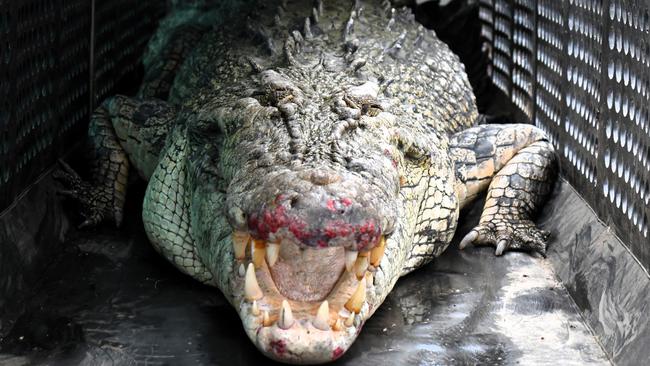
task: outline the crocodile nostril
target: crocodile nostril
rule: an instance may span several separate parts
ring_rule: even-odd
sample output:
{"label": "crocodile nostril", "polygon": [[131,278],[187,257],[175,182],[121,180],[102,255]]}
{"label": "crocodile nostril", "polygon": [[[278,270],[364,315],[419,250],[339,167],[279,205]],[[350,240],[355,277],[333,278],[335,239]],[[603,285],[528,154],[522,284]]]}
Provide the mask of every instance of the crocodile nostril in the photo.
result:
{"label": "crocodile nostril", "polygon": [[339,181],[342,178],[337,174],[323,170],[315,170],[310,173],[309,179],[313,184],[318,185],[326,185],[334,183]]}

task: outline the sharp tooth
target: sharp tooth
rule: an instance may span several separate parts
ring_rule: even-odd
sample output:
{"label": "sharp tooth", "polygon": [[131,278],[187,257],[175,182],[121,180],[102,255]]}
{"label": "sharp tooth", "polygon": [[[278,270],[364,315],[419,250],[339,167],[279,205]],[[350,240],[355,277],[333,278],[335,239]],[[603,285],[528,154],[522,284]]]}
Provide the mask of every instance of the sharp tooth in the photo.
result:
{"label": "sharp tooth", "polygon": [[359,283],[357,288],[353,294],[350,298],[345,304],[345,308],[351,312],[355,313],[359,313],[363,304],[365,300],[366,294],[366,280],[364,276]]}
{"label": "sharp tooth", "polygon": [[254,265],[251,263],[249,263],[245,276],[245,298],[249,301],[259,300],[263,297],[263,293],[257,281],[255,271]]}
{"label": "sharp tooth", "polygon": [[234,231],[232,237],[233,246],[234,250],[234,254],[236,258],[241,260],[245,258],[245,253],[247,245],[250,240],[250,235],[247,233],[239,231]]}
{"label": "sharp tooth", "polygon": [[238,270],[238,273],[240,277],[244,277],[246,272],[246,271],[245,267],[243,263],[240,263]]}
{"label": "sharp tooth", "polygon": [[329,313],[330,315],[329,305],[326,299],[320,306],[317,312],[316,317],[312,322],[315,327],[321,330],[330,330],[329,321]]}
{"label": "sharp tooth", "polygon": [[265,241],[254,239],[251,248],[251,253],[252,261],[256,268],[260,268],[264,261],[266,244]]}
{"label": "sharp tooth", "polygon": [[373,286],[374,284],[374,276],[372,272],[367,272],[366,275],[366,285],[369,286]]}
{"label": "sharp tooth", "polygon": [[345,253],[345,263],[346,269],[348,272],[352,272],[355,262],[357,259],[358,252],[356,251],[350,250],[346,250]]}
{"label": "sharp tooth", "polygon": [[347,318],[346,319],[344,323],[346,327],[350,327],[353,326],[354,320],[354,314],[349,314],[351,315]]}
{"label": "sharp tooth", "polygon": [[270,267],[273,267],[277,260],[279,255],[280,249],[280,244],[274,243],[270,243],[267,245],[266,252],[266,258],[267,262]]}
{"label": "sharp tooth", "polygon": [[370,256],[370,264],[373,266],[377,267],[381,261],[382,258],[384,254],[385,248],[385,238],[383,235],[380,240],[378,245],[374,248],[372,250]]}
{"label": "sharp tooth", "polygon": [[365,274],[368,267],[369,261],[369,257],[367,256],[359,256],[356,261],[354,265],[354,272],[358,280],[362,280],[361,279]]}
{"label": "sharp tooth", "polygon": [[294,323],[294,319],[292,313],[291,308],[289,304],[286,300],[283,300],[279,318],[278,323],[277,323],[280,328],[285,330],[290,328]]}
{"label": "sharp tooth", "polygon": [[266,310],[264,310],[262,314],[262,322],[264,326],[268,326],[272,325],[272,323],[270,319],[269,312]]}
{"label": "sharp tooth", "polygon": [[339,331],[343,329],[343,322],[341,318],[338,318],[333,327],[334,332],[335,331]]}
{"label": "sharp tooth", "polygon": [[251,308],[251,314],[255,316],[259,316],[260,314],[260,310],[258,306],[257,301],[253,301],[253,304]]}

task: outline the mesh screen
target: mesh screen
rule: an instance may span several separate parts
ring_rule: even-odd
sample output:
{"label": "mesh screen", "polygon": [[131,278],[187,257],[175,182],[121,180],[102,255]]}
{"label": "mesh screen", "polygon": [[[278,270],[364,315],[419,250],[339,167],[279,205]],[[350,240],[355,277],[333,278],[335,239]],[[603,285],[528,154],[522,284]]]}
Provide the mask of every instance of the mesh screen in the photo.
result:
{"label": "mesh screen", "polygon": [[[9,206],[17,196],[74,143],[84,136],[90,107],[91,63],[90,51],[91,39],[91,0],[0,0],[0,213]],[[97,3],[96,12],[94,69],[96,94],[94,98],[97,102],[112,93],[115,83],[137,63],[145,43],[164,9],[164,2],[154,1],[105,0]]]}
{"label": "mesh screen", "polygon": [[125,74],[133,69],[137,64],[136,60],[140,57],[148,39],[155,28],[157,19],[161,16],[161,10],[165,9],[159,5],[160,1],[153,0],[149,1],[115,0],[111,1],[98,1],[96,7],[96,23],[95,76],[95,101],[96,105],[111,94],[116,82]]}
{"label": "mesh screen", "polygon": [[650,128],[648,107],[650,103],[650,2],[638,0],[481,0],[479,11],[485,50],[491,58],[490,74],[493,81],[534,124],[546,131],[560,158],[563,174],[591,205],[598,214],[630,248],[646,268],[650,269]]}
{"label": "mesh screen", "polygon": [[61,2],[61,28],[57,58],[60,64],[59,70],[60,82],[58,101],[59,122],[57,138],[59,145],[55,155],[59,156],[65,150],[65,146],[69,146],[85,134],[84,127],[89,108],[89,62],[83,62],[89,58],[90,31],[88,32],[90,25],[90,3],[86,0],[76,0]]}

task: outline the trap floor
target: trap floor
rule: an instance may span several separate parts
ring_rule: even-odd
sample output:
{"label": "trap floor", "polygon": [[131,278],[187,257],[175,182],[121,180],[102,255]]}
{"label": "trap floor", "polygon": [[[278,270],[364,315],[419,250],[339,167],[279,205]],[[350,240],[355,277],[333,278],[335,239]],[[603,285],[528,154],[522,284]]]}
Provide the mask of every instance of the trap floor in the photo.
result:
{"label": "trap floor", "polygon": [[[9,335],[0,341],[0,365],[267,365],[272,363],[259,353],[245,335],[237,315],[218,290],[201,285],[181,274],[153,251],[144,235],[135,208],[125,230],[119,231],[105,228],[97,231],[76,233],[61,249],[63,253],[52,266],[43,269],[43,281],[26,304],[27,311],[18,321]],[[505,365],[592,365],[609,364],[608,359],[583,321],[564,287],[558,282],[546,260],[521,253],[508,253],[502,257],[494,257],[492,248],[470,248],[460,252],[454,243],[444,255],[429,265],[400,280],[385,302],[369,321],[353,346],[335,365],[453,365],[474,364]],[[474,208],[461,223],[458,238],[476,221],[478,211]]]}

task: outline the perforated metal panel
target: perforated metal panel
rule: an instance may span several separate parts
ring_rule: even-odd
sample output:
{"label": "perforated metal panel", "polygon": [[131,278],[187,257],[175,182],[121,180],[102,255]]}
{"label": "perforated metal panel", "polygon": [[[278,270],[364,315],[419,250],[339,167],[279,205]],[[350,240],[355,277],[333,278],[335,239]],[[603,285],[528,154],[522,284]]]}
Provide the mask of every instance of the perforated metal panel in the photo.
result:
{"label": "perforated metal panel", "polygon": [[504,0],[494,0],[494,6],[493,15],[494,19],[493,34],[492,59],[492,79],[494,84],[505,93],[510,94],[511,88],[512,62],[512,6],[510,1]]}
{"label": "perforated metal panel", "polygon": [[[479,3],[486,52],[492,56],[492,80],[534,124],[545,130],[558,152],[564,175],[583,196],[600,216],[630,248],[646,268],[650,268],[650,124],[649,118],[650,92],[650,3],[642,0],[486,0]],[[503,60],[507,53],[507,28],[512,32],[512,58]],[[512,18],[508,18],[504,9],[511,9]],[[498,27],[503,34],[497,38]]]}
{"label": "perforated metal panel", "polygon": [[537,15],[535,27],[536,31],[535,68],[535,83],[533,87],[535,91],[534,114],[533,120],[537,126],[545,130],[549,138],[557,149],[560,145],[560,132],[563,113],[563,92],[564,68],[564,43],[560,37],[564,28],[563,8],[562,3],[556,0],[538,0],[535,9]]}
{"label": "perforated metal panel", "polygon": [[515,0],[513,3],[513,27],[512,31],[513,35],[512,70],[512,102],[526,114],[529,119],[532,119],[533,103],[533,78],[535,66],[535,55],[534,51],[535,43],[535,13],[533,5],[534,0]]}
{"label": "perforated metal panel", "polygon": [[[483,39],[482,46],[482,51],[488,55],[491,59],[492,53],[492,45],[494,38],[494,0],[479,0],[479,20],[481,24],[481,38]],[[491,77],[493,72],[491,65],[488,65],[487,75]]]}
{"label": "perforated metal panel", "polygon": [[583,188],[583,196],[594,202],[595,189],[597,185],[598,131],[599,127],[598,118],[600,103],[600,87],[602,36],[602,4],[598,1],[573,0],[565,4],[566,24],[566,32],[564,88],[565,92],[564,119],[561,133],[563,137],[562,156],[571,164],[572,169],[566,171],[575,185]]}
{"label": "perforated metal panel", "polygon": [[[0,213],[9,206],[15,198],[61,155],[84,136],[90,108],[91,62],[90,52],[91,38],[92,0],[0,0]],[[164,1],[147,1],[112,0],[97,2],[96,22],[97,36],[95,40],[98,51],[94,57],[96,94],[94,99],[98,101],[111,94],[116,82],[136,64],[144,45],[164,9]]]}
{"label": "perforated metal panel", "polygon": [[611,0],[604,6],[603,22],[606,26],[606,31],[603,35],[603,46],[602,100],[606,102],[601,108],[600,155],[598,161],[600,167],[599,176],[601,183],[600,210],[610,213],[609,217],[621,235],[629,234],[631,250],[640,257],[647,266],[650,261],[650,125],[649,119],[650,90],[650,4],[646,1],[618,1]]}

